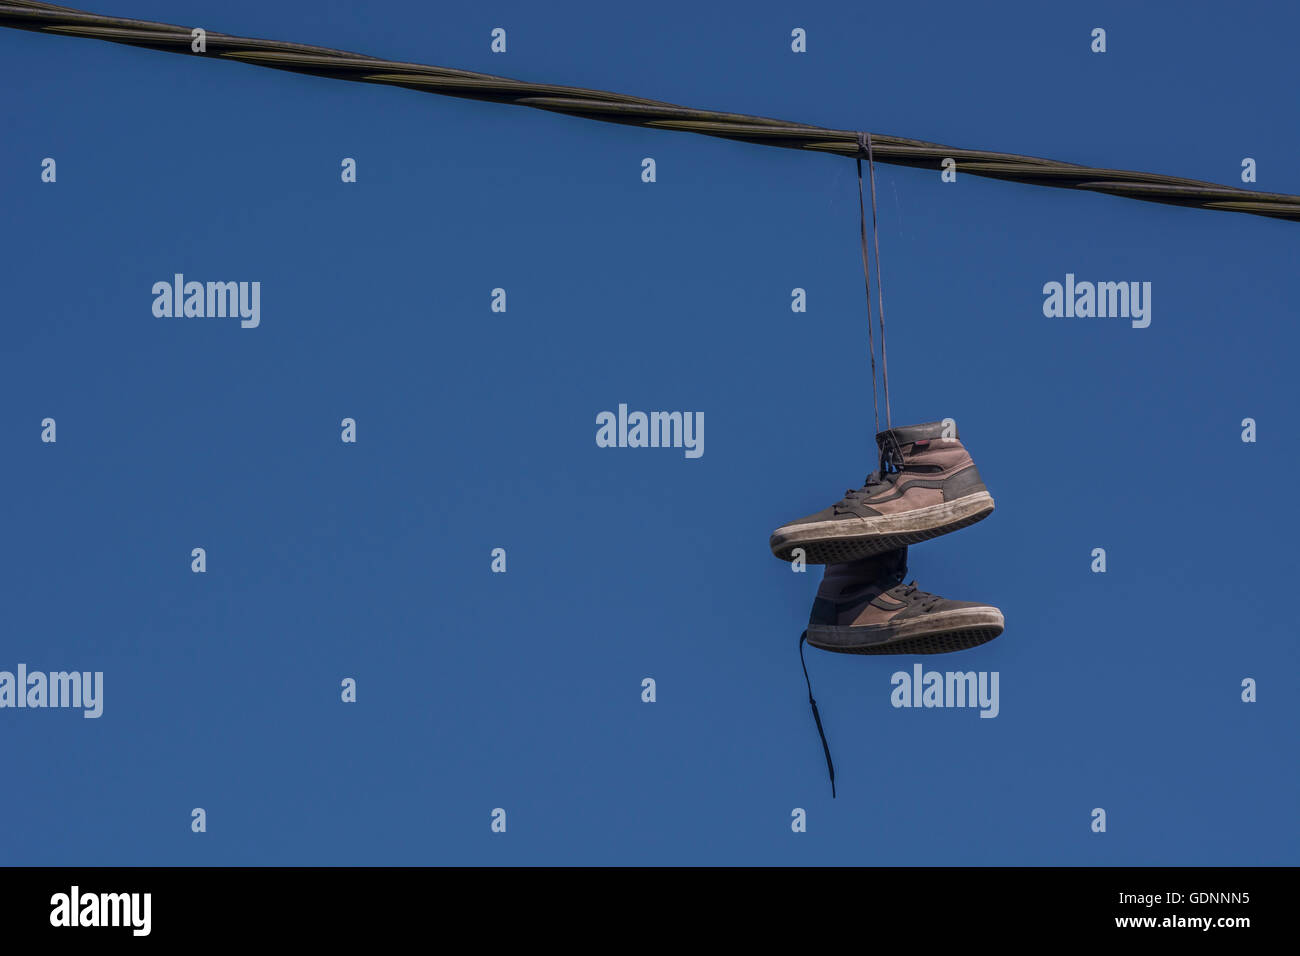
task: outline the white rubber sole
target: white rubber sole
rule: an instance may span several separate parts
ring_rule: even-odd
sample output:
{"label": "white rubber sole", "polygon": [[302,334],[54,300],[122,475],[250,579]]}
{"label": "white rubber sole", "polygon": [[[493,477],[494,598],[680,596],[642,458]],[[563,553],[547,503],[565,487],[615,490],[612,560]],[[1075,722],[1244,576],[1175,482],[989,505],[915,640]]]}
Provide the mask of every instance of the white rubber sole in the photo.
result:
{"label": "white rubber sole", "polygon": [[947,653],[980,645],[1000,635],[1005,627],[1005,620],[1000,610],[989,605],[938,612],[892,624],[862,627],[811,625],[807,631],[808,642],[818,648],[834,652],[860,654],[922,654]]}
{"label": "white rubber sole", "polygon": [[777,557],[787,561],[794,560],[794,548],[803,548],[806,563],[819,564],[845,563],[930,539],[973,524],[986,517],[994,510],[994,499],[985,490],[953,500],[895,514],[867,517],[850,517],[834,520],[784,526],[775,530],[770,539],[771,550]]}

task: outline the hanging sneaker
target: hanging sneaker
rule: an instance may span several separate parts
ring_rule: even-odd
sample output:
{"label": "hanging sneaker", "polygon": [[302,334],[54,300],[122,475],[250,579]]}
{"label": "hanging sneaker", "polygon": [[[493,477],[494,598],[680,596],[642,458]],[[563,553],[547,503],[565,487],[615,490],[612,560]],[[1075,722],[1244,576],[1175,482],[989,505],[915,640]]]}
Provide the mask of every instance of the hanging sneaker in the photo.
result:
{"label": "hanging sneaker", "polygon": [[949,600],[920,590],[914,582],[902,584],[907,572],[907,548],[903,548],[847,564],[827,565],[814,604],[806,634],[808,643],[823,650],[857,654],[933,654],[959,650],[980,645],[1000,635],[1005,627],[1001,610],[985,604]]}
{"label": "hanging sneaker", "polygon": [[975,464],[958,437],[944,439],[942,421],[882,431],[875,437],[880,450],[880,469],[867,477],[864,488],[846,491],[844,499],[829,508],[778,528],[770,537],[771,551],[787,562],[794,559],[794,549],[803,548],[806,563],[827,564],[848,562],[936,537],[977,522],[994,511],[994,501],[981,480]]}

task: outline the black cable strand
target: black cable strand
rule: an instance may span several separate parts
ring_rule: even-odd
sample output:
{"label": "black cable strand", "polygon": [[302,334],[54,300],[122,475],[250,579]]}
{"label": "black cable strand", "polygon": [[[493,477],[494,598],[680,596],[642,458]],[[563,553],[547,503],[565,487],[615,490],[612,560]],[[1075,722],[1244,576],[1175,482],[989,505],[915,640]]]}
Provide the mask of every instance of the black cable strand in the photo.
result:
{"label": "black cable strand", "polygon": [[[336,79],[389,85],[442,95],[526,106],[595,120],[696,133],[762,145],[852,156],[859,152],[857,133],[744,114],[696,109],[617,93],[531,82],[449,68],[387,60],[329,48],[206,32],[206,52],[193,51],[190,27],[99,15],[34,0],[0,0],[0,26],[64,36],[75,36],[211,59],[220,59]],[[1031,156],[962,148],[877,133],[873,138],[873,153],[885,163],[942,171],[946,159],[954,160],[964,174],[1045,186],[1093,191],[1138,200],[1300,221],[1300,196],[1255,191],[1159,174],[1091,167]]]}

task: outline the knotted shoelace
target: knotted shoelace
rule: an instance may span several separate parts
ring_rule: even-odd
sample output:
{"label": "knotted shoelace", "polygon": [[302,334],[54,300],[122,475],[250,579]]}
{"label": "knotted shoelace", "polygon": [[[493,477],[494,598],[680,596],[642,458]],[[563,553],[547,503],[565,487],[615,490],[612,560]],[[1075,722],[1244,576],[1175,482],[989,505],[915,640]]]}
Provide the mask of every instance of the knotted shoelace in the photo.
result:
{"label": "knotted shoelace", "polygon": [[891,433],[886,433],[887,439],[881,444],[878,469],[867,476],[862,487],[858,489],[846,489],[843,500],[835,506],[837,511],[855,503],[859,498],[872,497],[877,493],[878,486],[892,484],[900,477],[904,463],[901,449]]}
{"label": "knotted shoelace", "polygon": [[899,585],[889,591],[900,599],[915,604],[920,604],[923,610],[928,612],[933,609],[935,605],[943,599],[942,597],[919,589],[914,579],[905,585]]}

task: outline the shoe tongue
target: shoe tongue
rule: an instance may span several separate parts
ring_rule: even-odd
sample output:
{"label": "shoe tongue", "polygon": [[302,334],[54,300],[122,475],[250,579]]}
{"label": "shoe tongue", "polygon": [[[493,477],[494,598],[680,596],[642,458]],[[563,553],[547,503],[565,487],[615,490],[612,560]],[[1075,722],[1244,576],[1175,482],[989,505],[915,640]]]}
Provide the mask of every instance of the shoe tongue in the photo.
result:
{"label": "shoe tongue", "polygon": [[900,429],[887,429],[876,433],[876,442],[878,447],[883,449],[897,445],[900,446],[910,443],[911,439],[900,433]]}
{"label": "shoe tongue", "polygon": [[[906,445],[913,442],[940,439],[946,435],[953,439],[959,439],[955,424],[946,419],[927,423],[894,427],[886,429],[877,433],[876,440],[878,445],[888,440],[890,436],[900,445]],[[951,423],[951,434],[946,430]]]}
{"label": "shoe tongue", "polygon": [[896,432],[886,431],[877,434],[876,440],[881,459],[882,469],[886,461],[890,462],[895,468],[901,467],[904,460],[903,446],[908,443],[901,441]]}

